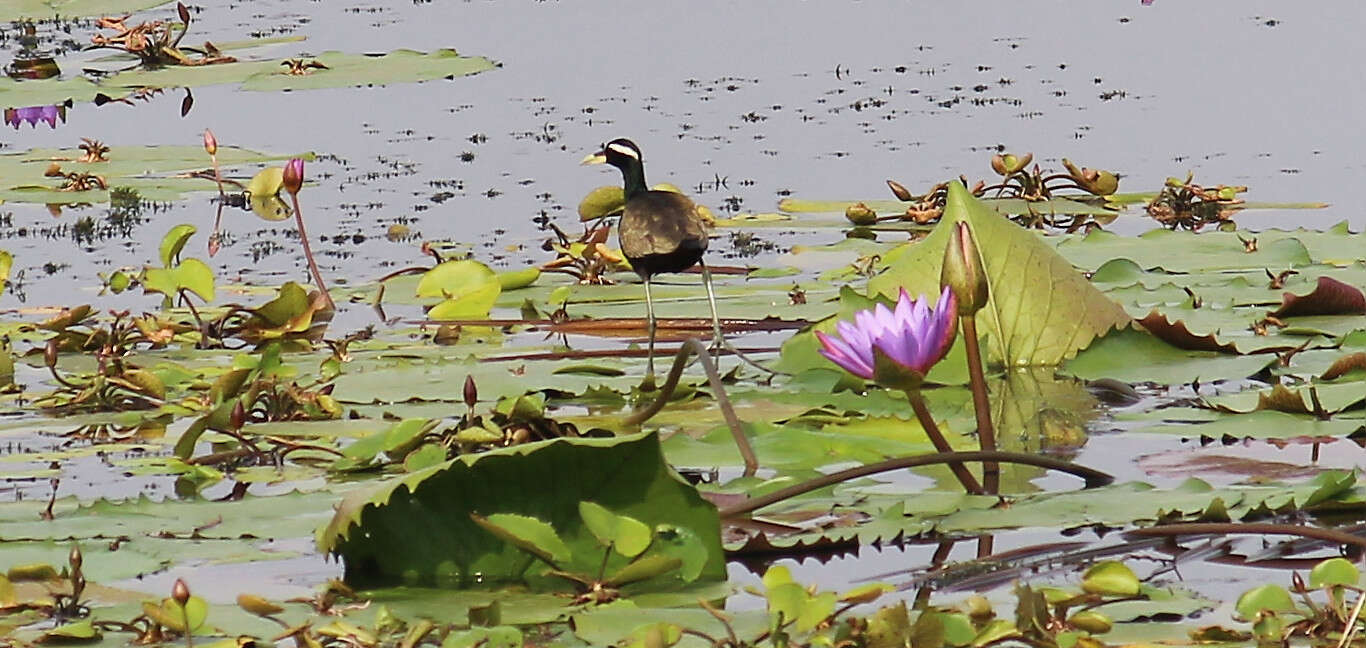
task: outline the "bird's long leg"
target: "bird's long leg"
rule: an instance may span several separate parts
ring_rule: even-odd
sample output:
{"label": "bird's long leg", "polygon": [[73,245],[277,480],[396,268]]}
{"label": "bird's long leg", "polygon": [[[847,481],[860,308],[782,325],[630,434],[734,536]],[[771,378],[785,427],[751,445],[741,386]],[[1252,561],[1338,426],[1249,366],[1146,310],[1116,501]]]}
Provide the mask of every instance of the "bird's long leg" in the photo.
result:
{"label": "bird's long leg", "polygon": [[728,350],[744,362],[771,375],[780,373],[750,358],[725,340],[719,320],[718,311],[710,272],[704,261],[699,259],[698,264],[701,268],[702,275],[708,298],[712,316],[714,339],[712,349],[717,352],[718,361],[722,349]]}
{"label": "bird's long leg", "polygon": [[656,320],[652,301],[649,276],[642,277],[647,305],[648,360],[647,361],[647,374],[644,383],[650,385],[654,385],[654,368],[653,361],[656,333]]}
{"label": "bird's long leg", "polygon": [[713,342],[713,350],[719,354],[720,350],[725,344],[725,339],[721,327],[714,292],[711,274],[705,262],[699,259],[698,264],[701,269],[703,280],[706,290],[710,308],[712,319],[714,337]]}

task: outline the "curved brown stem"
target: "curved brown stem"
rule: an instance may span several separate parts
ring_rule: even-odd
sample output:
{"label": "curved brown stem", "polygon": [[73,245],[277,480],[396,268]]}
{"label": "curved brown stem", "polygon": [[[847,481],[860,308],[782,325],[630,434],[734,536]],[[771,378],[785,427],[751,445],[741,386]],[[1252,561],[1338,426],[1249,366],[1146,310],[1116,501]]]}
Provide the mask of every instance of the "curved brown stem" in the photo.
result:
{"label": "curved brown stem", "polygon": [[382,302],[385,292],[386,286],[386,282],[397,277],[407,275],[425,273],[433,268],[429,267],[414,266],[398,270],[387,274],[377,280],[378,288],[373,305],[379,307]]}
{"label": "curved brown stem", "polygon": [[182,288],[178,290],[178,292],[183,304],[187,307],[197,324],[197,327],[201,332],[204,328],[204,323],[197,309],[188,295],[186,289]]}
{"label": "curved brown stem", "polygon": [[993,461],[1035,466],[1068,473],[1083,479],[1086,489],[1111,484],[1115,478],[1107,473],[1076,464],[1049,457],[1030,454],[1000,451],[967,451],[916,455],[896,458],[832,473],[772,492],[720,510],[720,517],[725,518],[739,516],[799,495],[855,478],[898,469],[953,462]]}
{"label": "curved brown stem", "polygon": [[[906,393],[913,410],[921,426],[935,448],[940,453],[952,453],[953,449],[943,435],[927,408],[919,389],[909,389]],[[979,495],[987,492],[962,462],[949,462],[949,467],[960,483],[969,494]]]}
{"label": "curved brown stem", "polygon": [[312,450],[321,452],[339,457],[346,456],[342,452],[334,448],[316,444],[304,443],[292,441],[288,439],[276,436],[265,436],[266,440],[284,448],[278,453],[282,459],[290,453],[299,450]]}
{"label": "curved brown stem", "polygon": [[755,474],[759,465],[753,449],[744,433],[741,422],[734,412],[719,375],[716,370],[708,349],[697,338],[689,338],[683,342],[676,355],[668,376],[655,401],[644,409],[634,413],[624,420],[629,425],[639,425],[661,411],[676,388],[690,355],[696,354],[704,369],[718,405],[721,410],[745,464],[744,476],[751,476]]}
{"label": "curved brown stem", "polygon": [[310,271],[320,291],[326,299],[329,308],[335,311],[335,304],[325,284],[312,254],[308,235],[307,235],[298,199],[296,193],[290,193],[293,205],[297,228],[299,232]]}

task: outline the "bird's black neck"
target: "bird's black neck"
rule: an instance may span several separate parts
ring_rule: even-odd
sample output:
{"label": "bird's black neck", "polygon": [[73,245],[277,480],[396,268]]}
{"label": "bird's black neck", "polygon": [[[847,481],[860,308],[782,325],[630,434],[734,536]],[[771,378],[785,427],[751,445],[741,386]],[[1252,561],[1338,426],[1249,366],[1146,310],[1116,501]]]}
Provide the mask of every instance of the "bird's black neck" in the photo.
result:
{"label": "bird's black neck", "polygon": [[638,194],[645,192],[648,190],[645,180],[643,168],[643,164],[637,160],[629,160],[625,165],[620,167],[623,176],[624,184],[624,195],[627,200]]}

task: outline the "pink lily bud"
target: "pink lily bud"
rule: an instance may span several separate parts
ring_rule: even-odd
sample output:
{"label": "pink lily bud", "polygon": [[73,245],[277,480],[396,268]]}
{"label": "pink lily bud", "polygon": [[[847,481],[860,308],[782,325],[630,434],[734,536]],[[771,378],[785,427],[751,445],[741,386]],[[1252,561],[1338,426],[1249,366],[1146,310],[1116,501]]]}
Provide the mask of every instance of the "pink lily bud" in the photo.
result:
{"label": "pink lily bud", "polygon": [[961,221],[955,224],[950,242],[946,248],[941,271],[941,285],[946,288],[952,290],[957,298],[957,307],[958,315],[972,315],[986,305],[989,297],[989,287],[981,257],[973,235],[967,223]]}
{"label": "pink lily bud", "polygon": [[283,185],[286,190],[293,195],[297,195],[303,183],[304,173],[304,161],[299,158],[293,158],[285,165],[283,175]]}

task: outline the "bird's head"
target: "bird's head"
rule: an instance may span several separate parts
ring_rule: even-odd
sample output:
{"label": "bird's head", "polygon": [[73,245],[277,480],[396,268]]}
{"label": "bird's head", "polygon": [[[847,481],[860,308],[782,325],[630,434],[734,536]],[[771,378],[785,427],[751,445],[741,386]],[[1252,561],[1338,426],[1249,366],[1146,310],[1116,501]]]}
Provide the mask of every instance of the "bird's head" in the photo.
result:
{"label": "bird's head", "polygon": [[581,164],[609,164],[620,169],[624,169],[641,164],[642,158],[640,150],[637,145],[628,139],[620,138],[604,144],[601,150],[584,158]]}

